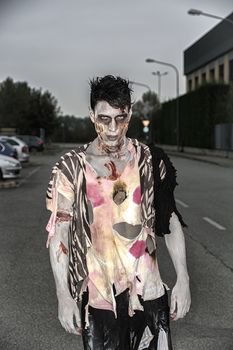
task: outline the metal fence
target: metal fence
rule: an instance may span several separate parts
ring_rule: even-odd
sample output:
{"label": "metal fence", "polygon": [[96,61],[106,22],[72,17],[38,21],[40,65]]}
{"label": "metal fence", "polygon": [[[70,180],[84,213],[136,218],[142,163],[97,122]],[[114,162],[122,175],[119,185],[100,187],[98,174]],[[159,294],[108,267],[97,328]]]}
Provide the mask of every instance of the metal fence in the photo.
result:
{"label": "metal fence", "polygon": [[229,150],[233,150],[233,123],[220,123],[222,124],[217,124],[216,123],[214,133],[215,131],[214,137],[215,145],[215,149]]}

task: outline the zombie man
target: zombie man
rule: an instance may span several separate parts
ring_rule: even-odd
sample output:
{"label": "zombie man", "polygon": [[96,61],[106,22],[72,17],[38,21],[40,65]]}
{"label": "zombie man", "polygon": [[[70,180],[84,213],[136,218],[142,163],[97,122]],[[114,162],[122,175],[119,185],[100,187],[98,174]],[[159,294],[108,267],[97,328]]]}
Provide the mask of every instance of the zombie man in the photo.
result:
{"label": "zombie man", "polygon": [[[47,193],[47,207],[52,212],[47,228],[49,232],[48,242],[51,263],[57,290],[59,319],[65,330],[71,333],[82,335],[84,349],[93,350],[130,350],[143,349],[172,350],[169,319],[176,320],[185,316],[190,306],[189,278],[186,265],[185,243],[182,228],[185,224],[176,207],[173,193],[176,185],[176,171],[166,154],[159,148],[152,145],[148,146],[126,136],[132,112],[131,97],[131,90],[127,81],[119,77],[107,76],[90,81],[90,117],[95,126],[97,137],[94,141],[64,155],[53,169]],[[156,254],[156,235],[165,237],[166,244],[177,274],[177,280],[171,294],[171,305],[169,310],[167,291],[168,287],[161,281]]]}

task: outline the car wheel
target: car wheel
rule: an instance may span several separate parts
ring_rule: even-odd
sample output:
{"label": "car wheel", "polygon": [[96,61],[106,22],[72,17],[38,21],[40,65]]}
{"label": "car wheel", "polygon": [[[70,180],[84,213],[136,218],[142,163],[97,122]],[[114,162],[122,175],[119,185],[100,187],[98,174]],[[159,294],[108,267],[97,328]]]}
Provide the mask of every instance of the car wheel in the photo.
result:
{"label": "car wheel", "polygon": [[0,171],[0,181],[3,180],[3,176],[1,168]]}

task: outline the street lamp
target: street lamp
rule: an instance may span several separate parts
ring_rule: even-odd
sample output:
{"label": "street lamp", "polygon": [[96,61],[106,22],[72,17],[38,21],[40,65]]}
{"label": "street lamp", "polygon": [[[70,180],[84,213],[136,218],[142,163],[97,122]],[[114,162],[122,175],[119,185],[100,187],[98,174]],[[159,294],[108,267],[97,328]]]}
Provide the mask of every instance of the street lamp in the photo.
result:
{"label": "street lamp", "polygon": [[150,87],[146,84],[134,81],[129,81],[130,84],[132,84],[144,87],[148,89],[148,91],[151,91]]}
{"label": "street lamp", "polygon": [[158,97],[160,101],[161,91],[161,77],[168,74],[168,72],[160,73],[162,72],[158,71],[156,72],[152,72],[152,75],[157,76],[158,76]]}
{"label": "street lamp", "polygon": [[206,13],[200,10],[196,9],[191,9],[186,12],[190,15],[201,15],[217,19],[223,20],[228,22],[232,24],[233,24],[233,21],[227,18],[222,17],[218,16],[208,13]]}
{"label": "street lamp", "polygon": [[177,150],[179,151],[179,113],[179,72],[176,66],[174,65],[173,64],[158,60],[149,58],[148,57],[145,61],[148,63],[155,63],[163,65],[170,67],[175,70],[176,76],[176,136]]}

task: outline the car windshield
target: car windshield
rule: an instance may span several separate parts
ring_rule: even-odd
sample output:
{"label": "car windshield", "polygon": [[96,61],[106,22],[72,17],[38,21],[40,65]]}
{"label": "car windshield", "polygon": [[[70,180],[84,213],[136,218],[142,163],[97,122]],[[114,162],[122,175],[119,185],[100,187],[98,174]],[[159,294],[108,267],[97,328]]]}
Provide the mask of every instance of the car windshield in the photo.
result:
{"label": "car windshield", "polygon": [[18,146],[20,144],[15,141],[16,140],[10,139],[6,139],[7,143],[8,143],[14,146]]}
{"label": "car windshield", "polygon": [[11,145],[7,142],[2,140],[0,140],[0,143],[1,147],[0,151],[4,151],[4,149],[7,151],[12,151],[13,149]]}

